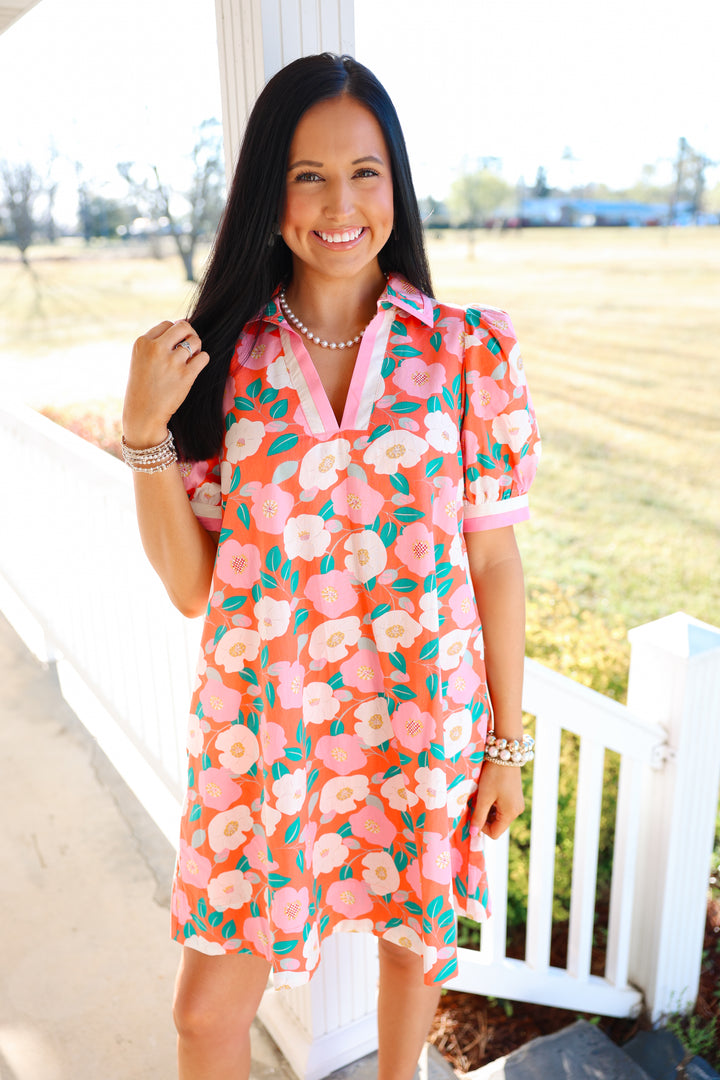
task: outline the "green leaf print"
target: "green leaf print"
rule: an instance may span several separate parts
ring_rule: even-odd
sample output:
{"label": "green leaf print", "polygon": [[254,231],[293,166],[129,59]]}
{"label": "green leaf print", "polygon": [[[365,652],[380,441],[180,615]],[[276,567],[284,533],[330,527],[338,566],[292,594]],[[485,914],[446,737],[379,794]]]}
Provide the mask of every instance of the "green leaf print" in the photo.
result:
{"label": "green leaf print", "polygon": [[237,516],[240,521],[246,528],[250,528],[250,513],[249,509],[245,503],[240,503],[237,507],[236,512]]}
{"label": "green leaf print", "polygon": [[266,566],[271,571],[275,571],[280,567],[282,560],[281,552],[279,546],[275,545],[268,552],[266,558]]}
{"label": "green leaf print", "polygon": [[321,561],[320,572],[323,574],[333,571],[335,567],[335,563],[334,559],[332,555],[325,555]]}
{"label": "green leaf print", "polygon": [[268,877],[268,884],[271,889],[278,889],[290,883],[291,879],[288,877],[276,872],[271,872]]}
{"label": "green leaf print", "polygon": [[442,468],[444,461],[442,457],[438,457],[428,462],[425,469],[425,474],[426,478],[430,478],[433,476]]}
{"label": "green leaf print", "polygon": [[334,515],[335,511],[332,499],[329,499],[319,511],[319,516],[326,521],[330,520]]}
{"label": "green leaf print", "polygon": [[432,756],[439,760],[445,760],[445,755],[444,748],[441,744],[437,743],[431,743],[430,747],[430,751]]}
{"label": "green leaf print", "polygon": [[333,689],[338,689],[344,686],[344,682],[343,677],[341,672],[336,672],[331,678],[327,680],[329,686]]}
{"label": "green leaf print", "polygon": [[392,351],[394,356],[402,358],[410,358],[418,356],[422,356],[422,350],[416,348],[410,345],[403,345],[393,348]]}
{"label": "green leaf print", "polygon": [[406,901],[404,905],[407,912],[414,915],[422,915],[422,910],[421,906],[416,903],[412,901]]}
{"label": "green leaf print", "polygon": [[302,760],[303,756],[303,749],[299,746],[294,747],[290,747],[286,748],[284,752],[286,758],[290,760],[297,761]]}
{"label": "green leaf print", "polygon": [[439,916],[437,921],[439,926],[444,928],[454,923],[455,919],[454,911],[450,908],[446,908]]}
{"label": "green leaf print", "polygon": [[352,867],[346,863],[340,869],[339,876],[340,880],[345,880],[353,877]]}
{"label": "green leaf print", "polygon": [[421,408],[420,402],[401,402],[403,401],[393,404],[390,411],[396,414],[407,414],[412,413]]}
{"label": "green leaf print", "polygon": [[403,684],[397,684],[391,692],[392,696],[400,700],[412,700],[417,697],[416,693],[407,686]]}
{"label": "green leaf print", "polygon": [[235,922],[231,919],[222,926],[221,933],[224,939],[228,940],[237,937],[237,928]]}
{"label": "green leaf print", "polygon": [[243,397],[237,397],[235,400],[235,408],[239,411],[254,411],[256,406],[253,400]]}
{"label": "green leaf print", "polygon": [[278,392],[275,388],[268,388],[261,393],[259,399],[260,403],[265,404],[269,403],[273,401],[277,398]]}
{"label": "green leaf print", "polygon": [[437,588],[437,581],[435,573],[430,573],[424,580],[424,592],[429,593],[433,591]]}
{"label": "green leaf print", "polygon": [[390,929],[399,926],[403,926],[402,919],[398,917],[394,917],[387,921],[384,929]]}
{"label": "green leaf print", "polygon": [[452,573],[452,564],[449,562],[443,562],[436,565],[436,570],[437,576],[443,578],[447,576]]}
{"label": "green leaf print", "polygon": [[271,708],[275,705],[276,697],[276,693],[274,685],[269,681],[265,686],[265,693],[268,703]]}
{"label": "green leaf print", "polygon": [[399,473],[395,474],[390,474],[389,479],[393,487],[398,491],[405,495],[409,495],[410,491],[407,479],[403,474]]}
{"label": "green leaf print", "polygon": [[225,915],[221,912],[214,912],[209,915],[208,922],[211,927],[216,928],[222,924]]}
{"label": "green leaf print", "polygon": [[298,816],[288,827],[285,833],[284,840],[285,844],[292,844],[299,836],[301,829],[301,821]]}
{"label": "green leaf print", "polygon": [[397,537],[398,533],[397,526],[392,522],[386,522],[380,531],[379,535],[382,542],[386,548],[390,548]]}
{"label": "green leaf print", "polygon": [[309,616],[309,612],[308,609],[300,608],[296,610],[294,618],[294,633],[297,633],[298,628],[302,625]]}
{"label": "green leaf print", "polygon": [[457,972],[457,959],[454,958],[447,962],[438,974],[434,977],[434,982],[441,983]]}
{"label": "green leaf print", "polygon": [[298,940],[278,942],[273,944],[273,952],[277,955],[286,955],[292,952],[298,945]]}
{"label": "green leaf print", "polygon": [[290,578],[292,571],[292,561],[288,559],[282,564],[280,573],[282,581],[286,581]]}
{"label": "green leaf print", "polygon": [[436,896],[427,907],[426,912],[427,916],[431,919],[436,918],[442,910],[443,906],[443,898],[440,896]]}
{"label": "green leaf print", "polygon": [[434,638],[423,646],[419,655],[419,661],[428,661],[433,659],[438,655],[439,649],[439,642],[438,638]]}
{"label": "green leaf print", "polygon": [[192,808],[190,812],[189,818],[190,822],[194,822],[200,818],[202,814],[202,806],[199,804],[195,804]]}
{"label": "green leaf print", "polygon": [[455,406],[455,402],[453,394],[449,391],[447,387],[443,387],[442,394],[443,398],[448,406],[453,410]]}
{"label": "green leaf print", "polygon": [[391,587],[394,591],[404,593],[409,593],[413,591],[417,588],[417,582],[410,579],[399,578],[393,583]]}
{"label": "green leaf print", "polygon": [[425,514],[421,511],[406,506],[398,508],[393,515],[397,520],[405,524],[412,523],[425,517]]}
{"label": "green leaf print", "polygon": [[238,673],[240,677],[250,684],[257,686],[259,685],[257,677],[255,673],[252,669],[245,667]]}
{"label": "green leaf print", "polygon": [[316,782],[319,776],[319,769],[314,769],[308,774],[307,785],[307,791],[309,792],[312,787]]}
{"label": "green leaf print", "polygon": [[443,581],[438,583],[437,590],[439,599],[440,598],[444,597],[448,591],[452,588],[453,582],[453,578],[448,578]]}
{"label": "green leaf print", "polygon": [[262,584],[267,588],[271,589],[275,589],[279,588],[277,580],[271,575],[261,570],[261,575],[260,575]]}
{"label": "green leaf print", "polygon": [[223,601],[222,605],[222,610],[230,612],[238,610],[246,603],[246,596],[230,596]]}
{"label": "green leaf print", "polygon": [[274,780],[278,780],[282,778],[282,776],[289,774],[290,770],[288,766],[282,761],[277,761],[272,765],[271,772]]}
{"label": "green leaf print", "polygon": [[403,655],[399,651],[388,653],[388,657],[393,667],[402,673],[405,674],[407,670],[406,663]]}
{"label": "green leaf print", "polygon": [[438,330],[431,335],[430,340],[430,345],[436,352],[439,351],[440,347],[442,343],[442,335]]}
{"label": "green leaf print", "polygon": [[444,944],[451,945],[455,943],[457,935],[457,928],[454,920],[452,924],[446,932],[443,938]]}
{"label": "green leaf print", "polygon": [[431,698],[432,700],[437,696],[439,687],[439,677],[437,673],[434,673],[426,678],[426,685]]}
{"label": "green leaf print", "polygon": [[301,873],[303,873],[305,868],[304,856],[304,852],[302,848],[300,848],[297,853],[296,858],[296,864]]}
{"label": "green leaf print", "polygon": [[393,857],[395,865],[399,872],[403,872],[408,864],[408,858],[404,851],[396,851]]}
{"label": "green leaf print", "polygon": [[476,328],[480,323],[481,319],[481,312],[473,308],[468,308],[466,311],[466,319],[469,325]]}
{"label": "green leaf print", "polygon": [[282,453],[287,453],[295,447],[299,440],[299,436],[291,432],[287,432],[277,438],[271,443],[266,452],[268,457]]}
{"label": "green leaf print", "polygon": [[236,490],[240,483],[241,479],[241,472],[240,468],[236,466],[233,470],[231,482],[229,492],[231,494]]}
{"label": "green leaf print", "polygon": [[247,387],[247,393],[249,397],[254,398],[258,397],[260,393],[262,384],[259,378],[250,383]]}
{"label": "green leaf print", "polygon": [[437,412],[442,410],[442,404],[439,397],[436,395],[431,395],[427,400],[427,408],[428,412]]}
{"label": "green leaf print", "polygon": [[368,442],[371,442],[384,435],[389,433],[393,430],[389,424],[380,425],[371,432]]}
{"label": "green leaf print", "polygon": [[[500,344],[496,338],[491,336],[485,343],[487,348],[491,353],[495,355],[501,352],[501,348]],[[492,377],[495,378],[496,377],[493,373]]]}
{"label": "green leaf print", "polygon": [[332,736],[344,734],[344,724],[342,720],[336,720],[332,722],[330,729],[330,733]]}
{"label": "green leaf print", "polygon": [[212,768],[212,760],[207,753],[203,753],[201,761],[202,769],[205,770]]}
{"label": "green leaf print", "polygon": [[429,756],[428,751],[424,750],[419,753],[418,758],[418,764],[420,768],[428,767],[429,763]]}
{"label": "green leaf print", "polygon": [[270,408],[270,416],[274,419],[281,419],[287,413],[288,407],[288,400],[284,398],[273,403]]}

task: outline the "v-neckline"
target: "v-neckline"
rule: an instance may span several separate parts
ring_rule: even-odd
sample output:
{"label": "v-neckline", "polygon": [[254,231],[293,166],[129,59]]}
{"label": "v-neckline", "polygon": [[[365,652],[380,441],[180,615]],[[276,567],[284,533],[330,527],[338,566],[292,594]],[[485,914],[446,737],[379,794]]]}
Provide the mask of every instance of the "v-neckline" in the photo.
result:
{"label": "v-neckline", "polygon": [[338,421],[315,365],[305,345],[303,337],[289,325],[281,327],[283,353],[289,377],[298,395],[309,430],[316,435],[337,433],[346,430],[365,430],[369,425],[374,403],[383,393],[382,367],[393,318],[391,310],[380,310],[367,327],[360,344],[343,409],[342,420]]}

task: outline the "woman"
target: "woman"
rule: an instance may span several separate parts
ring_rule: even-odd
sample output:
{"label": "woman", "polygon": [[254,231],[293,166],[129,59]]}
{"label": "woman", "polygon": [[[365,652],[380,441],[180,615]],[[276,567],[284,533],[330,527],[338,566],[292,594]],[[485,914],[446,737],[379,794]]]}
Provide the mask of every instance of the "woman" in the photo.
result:
{"label": "woman", "polygon": [[[180,1077],[238,1078],[249,1073],[249,1028],[272,967],[276,986],[306,982],[318,962],[320,939],[336,929],[371,931],[380,939],[379,1077],[400,1080],[412,1075],[444,982],[456,972],[456,911],[482,919],[488,908],[481,834],[498,837],[523,807],[519,768],[481,767],[491,706],[495,737],[519,741],[512,754],[500,743],[489,748],[498,764],[521,765],[532,753],[521,741],[521,686],[524,645],[523,578],[512,525],[527,516],[527,492],[537,459],[537,432],[510,323],[502,312],[458,309],[434,301],[404,141],[393,106],[373,75],[352,59],[325,54],[296,60],[270,81],[253,110],[211,262],[189,322],[160,323],[135,343],[123,419],[126,459],[135,471],[137,510],[145,550],[177,607],[189,616],[207,614],[188,740],[190,771],[173,899],[173,935],[184,944],[175,1001]],[[170,429],[181,451],[178,469]]]}

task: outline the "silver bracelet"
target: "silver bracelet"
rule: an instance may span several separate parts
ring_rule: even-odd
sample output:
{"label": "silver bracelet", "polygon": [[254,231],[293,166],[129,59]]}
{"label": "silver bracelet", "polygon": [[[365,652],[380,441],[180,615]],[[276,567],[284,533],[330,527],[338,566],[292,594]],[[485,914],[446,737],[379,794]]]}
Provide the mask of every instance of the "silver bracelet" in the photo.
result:
{"label": "silver bracelet", "polygon": [[172,434],[169,430],[166,437],[160,444],[144,449],[134,449],[128,445],[123,434],[121,442],[122,455],[125,462],[133,471],[145,473],[156,473],[165,470],[177,461],[177,455]]}
{"label": "silver bracelet", "polygon": [[523,734],[522,740],[508,740],[504,738],[497,739],[493,732],[487,734],[486,743],[485,760],[497,765],[513,767],[521,767],[534,759],[534,739],[527,734]]}

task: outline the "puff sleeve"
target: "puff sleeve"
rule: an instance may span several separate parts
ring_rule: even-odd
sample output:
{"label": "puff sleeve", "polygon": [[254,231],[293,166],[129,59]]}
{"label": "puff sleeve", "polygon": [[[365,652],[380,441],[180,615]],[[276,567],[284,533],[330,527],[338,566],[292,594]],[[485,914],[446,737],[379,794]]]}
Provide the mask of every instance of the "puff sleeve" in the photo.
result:
{"label": "puff sleeve", "polygon": [[540,453],[540,441],[537,423],[528,390],[519,348],[509,316],[501,310],[471,307],[466,310],[465,345],[463,360],[463,411],[461,423],[461,441],[464,470],[464,531],[476,531],[517,524],[529,517],[528,492],[536,471]]}
{"label": "puff sleeve", "polygon": [[180,468],[183,481],[192,509],[199,521],[209,532],[219,533],[221,529],[224,498],[221,489],[220,475],[221,471],[219,456],[206,460],[191,462],[182,462]]}

